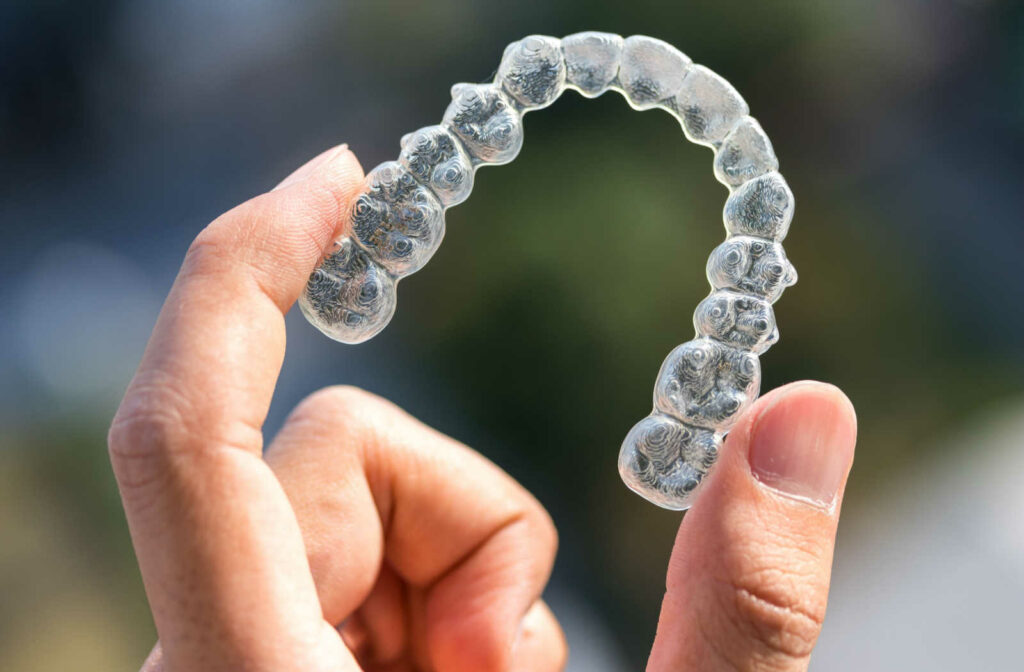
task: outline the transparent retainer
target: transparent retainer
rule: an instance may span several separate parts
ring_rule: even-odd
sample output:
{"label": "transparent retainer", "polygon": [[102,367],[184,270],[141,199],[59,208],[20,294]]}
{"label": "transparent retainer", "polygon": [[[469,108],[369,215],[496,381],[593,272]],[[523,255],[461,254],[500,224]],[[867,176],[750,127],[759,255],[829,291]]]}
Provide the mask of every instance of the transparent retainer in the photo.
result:
{"label": "transparent retainer", "polygon": [[653,412],[630,429],[621,447],[617,467],[627,486],[654,504],[674,511],[688,508],[736,418],[760,393],[759,355],[779,339],[772,304],[798,278],[781,245],[793,217],[794,197],[781,173],[772,144],[742,98],[727,81],[662,40],[585,31],[560,39],[534,34],[507,46],[493,83],[456,85],[441,123],[404,135],[398,160],[382,163],[367,174],[364,189],[351,208],[345,230],[310,278],[299,304],[307,319],[330,338],[349,344],[371,339],[387,325],[395,311],[398,280],[422,268],[438,248],[445,232],[444,211],[468,199],[478,167],[507,163],[516,157],[523,143],[522,114],[551,105],[567,88],[591,98],[615,90],[636,110],[660,108],[677,117],[688,140],[714,149],[714,174],[730,191],[722,214],[728,236],[709,256],[706,271],[713,292],[697,306],[694,316],[696,338],[675,348],[664,361],[655,384]]}

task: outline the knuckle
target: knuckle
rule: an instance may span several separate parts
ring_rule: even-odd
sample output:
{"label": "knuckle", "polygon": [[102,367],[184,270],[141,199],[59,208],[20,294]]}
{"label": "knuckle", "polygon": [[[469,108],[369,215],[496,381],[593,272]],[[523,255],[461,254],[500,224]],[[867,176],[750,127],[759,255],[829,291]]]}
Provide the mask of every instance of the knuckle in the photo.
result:
{"label": "knuckle", "polygon": [[326,421],[342,424],[354,430],[372,424],[372,418],[381,413],[387,404],[380,398],[358,387],[347,385],[338,385],[320,389],[306,397],[296,408],[293,415],[295,420],[320,423]]}
{"label": "knuckle", "polygon": [[192,241],[186,254],[184,269],[202,272],[212,268],[216,269],[226,262],[238,262],[239,250],[249,250],[251,255],[268,244],[266,224],[281,218],[282,214],[275,211],[281,207],[272,194],[263,194],[245,201],[217,217],[200,231]]}
{"label": "knuckle", "polygon": [[194,238],[186,253],[186,261],[196,265],[212,257],[216,258],[222,255],[224,248],[228,246],[226,227],[222,223],[222,219],[217,219],[202,229],[198,235]]}
{"label": "knuckle", "polygon": [[559,542],[559,535],[555,524],[550,514],[537,499],[528,493],[527,514],[532,523],[534,537],[538,540],[542,547],[548,549],[551,559],[556,555]]}
{"label": "knuckle", "polygon": [[809,657],[820,633],[825,614],[825,597],[815,586],[808,587],[808,578],[785,571],[776,569],[747,573],[721,583],[720,605],[732,632],[753,643],[755,651],[764,657],[803,660]]}
{"label": "knuckle", "polygon": [[235,447],[254,452],[263,444],[260,429],[242,423],[226,426],[214,418],[206,418],[166,375],[145,380],[136,380],[118,410],[108,432],[108,453],[116,480],[123,493],[127,495],[140,491],[147,492],[174,473],[178,459],[183,456],[197,456],[212,452],[214,447]]}
{"label": "knuckle", "polygon": [[321,389],[309,395],[296,406],[288,419],[287,424],[299,432],[343,435],[349,438],[345,445],[353,449],[362,450],[381,442],[380,434],[408,422],[407,416],[390,402],[360,388],[346,385],[339,385]]}
{"label": "knuckle", "polygon": [[332,406],[338,409],[344,409],[348,408],[355,409],[363,408],[369,405],[379,404],[381,399],[375,395],[359,387],[350,385],[333,385],[319,390],[307,397],[307,402]]}
{"label": "knuckle", "polygon": [[241,246],[243,246],[250,227],[246,225],[250,217],[231,211],[209,224],[195,237],[187,250],[182,268],[186,275],[194,274],[199,275],[207,274],[220,268],[228,261],[236,257]]}
{"label": "knuckle", "polygon": [[153,484],[164,471],[162,467],[169,446],[182,444],[183,426],[176,405],[126,398],[113,421],[108,434],[108,452],[116,479],[122,490],[131,491],[142,490]]}

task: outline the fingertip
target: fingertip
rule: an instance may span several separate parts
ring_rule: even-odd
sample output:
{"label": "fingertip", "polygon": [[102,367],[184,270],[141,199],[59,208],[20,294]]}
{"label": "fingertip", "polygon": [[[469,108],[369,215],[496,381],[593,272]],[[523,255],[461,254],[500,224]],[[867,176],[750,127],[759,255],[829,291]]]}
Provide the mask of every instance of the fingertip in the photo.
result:
{"label": "fingertip", "polygon": [[[855,407],[844,391],[834,384],[815,380],[800,380],[779,387],[762,396],[745,415],[740,424],[745,423],[747,432],[742,435],[743,440],[750,440],[749,435],[758,425],[763,418],[779,412],[784,408],[794,409],[799,417],[825,412],[833,417],[835,421],[851,429],[855,436],[857,425],[857,419]],[[741,437],[741,433],[737,433],[737,438]]]}
{"label": "fingertip", "polygon": [[313,158],[286,178],[268,193],[254,199],[251,203],[263,204],[271,214],[270,219],[277,219],[287,224],[286,230],[299,234],[303,240],[312,243],[317,257],[321,256],[328,246],[348,220],[348,211],[352,201],[364,186],[364,174],[360,163],[347,144],[340,144]]}
{"label": "fingertip", "polygon": [[838,387],[830,383],[816,383],[823,388],[822,393],[830,394],[835,402],[842,408],[842,412],[852,428],[855,435],[858,427],[858,422],[856,410],[852,401],[845,392]]}
{"label": "fingertip", "polygon": [[364,171],[357,157],[347,144],[341,144],[335,148],[331,157],[318,167],[315,172],[324,178],[342,184],[360,184],[364,176]]}
{"label": "fingertip", "polygon": [[769,400],[752,421],[746,448],[750,471],[756,481],[777,493],[825,508],[832,508],[839,496],[852,462],[856,435],[856,416],[852,404],[843,392],[833,385],[809,381],[805,381],[781,389]]}
{"label": "fingertip", "polygon": [[751,419],[762,414],[771,406],[779,401],[792,395],[811,396],[827,398],[846,405],[850,412],[854,412],[853,406],[846,394],[837,386],[831,383],[810,379],[804,379],[785,384],[770,391],[761,396],[755,403],[744,415],[744,419]]}
{"label": "fingertip", "polygon": [[851,418],[856,425],[856,412],[853,403],[842,389],[832,383],[808,379],[804,379],[787,384],[775,389],[763,396],[762,400],[772,403],[781,398],[796,394],[803,396],[814,396],[829,400],[844,408],[843,412]]}
{"label": "fingertip", "polygon": [[346,143],[342,143],[326,150],[309,160],[290,174],[275,186],[271,191],[277,191],[285,189],[310,177],[323,167],[337,159],[341,161],[349,162],[343,155],[347,154],[354,158]]}
{"label": "fingertip", "polygon": [[326,253],[339,234],[349,223],[352,204],[364,187],[364,173],[357,157],[344,143],[327,152],[326,158],[315,160],[316,164],[305,176],[291,183],[278,195],[280,207],[301,218],[308,233],[307,240],[311,241],[318,261]]}

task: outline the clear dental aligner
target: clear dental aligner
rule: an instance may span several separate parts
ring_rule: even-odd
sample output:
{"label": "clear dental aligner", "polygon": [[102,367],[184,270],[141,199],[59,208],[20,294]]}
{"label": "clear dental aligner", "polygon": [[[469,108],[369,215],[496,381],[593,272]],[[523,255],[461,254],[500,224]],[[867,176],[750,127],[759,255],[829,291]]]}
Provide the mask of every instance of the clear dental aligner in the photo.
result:
{"label": "clear dental aligner", "polygon": [[363,193],[355,200],[346,230],[310,278],[299,304],[307,319],[330,338],[353,344],[372,338],[386,326],[395,311],[398,280],[421,269],[439,247],[445,230],[444,210],[469,198],[476,168],[513,161],[523,143],[522,114],[551,105],[568,87],[590,98],[614,89],[637,110],[660,108],[676,116],[688,140],[714,149],[714,174],[729,190],[723,214],[728,238],[710,254],[706,271],[713,292],[697,306],[694,316],[696,338],[675,348],[663,363],[655,384],[653,412],[630,430],[621,447],[618,467],[627,486],[656,505],[675,510],[687,509],[699,484],[715,461],[725,434],[760,391],[760,355],[779,339],[772,305],[797,276],[781,245],[793,217],[794,197],[779,171],[773,146],[741,97],[728,82],[663,41],[648,37],[585,32],[562,38],[532,35],[507,46],[493,83],[456,85],[441,123],[403,136],[398,160],[381,164],[368,173]]}

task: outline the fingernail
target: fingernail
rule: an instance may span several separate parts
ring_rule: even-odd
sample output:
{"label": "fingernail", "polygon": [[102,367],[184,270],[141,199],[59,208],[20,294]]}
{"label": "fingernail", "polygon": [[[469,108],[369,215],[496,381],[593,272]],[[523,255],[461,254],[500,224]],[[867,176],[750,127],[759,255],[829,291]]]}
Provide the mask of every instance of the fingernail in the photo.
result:
{"label": "fingernail", "polygon": [[764,410],[754,423],[749,453],[750,468],[760,482],[784,494],[827,507],[833,504],[852,461],[856,432],[856,421],[852,406],[841,392],[828,386],[817,384],[797,385]]}
{"label": "fingernail", "polygon": [[343,152],[347,150],[348,144],[342,144],[325,151],[307,162],[284,179],[278,185],[274,187],[274,191],[288,187],[307,178],[314,173],[317,169],[331,161]]}

